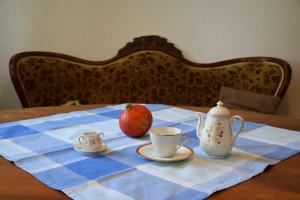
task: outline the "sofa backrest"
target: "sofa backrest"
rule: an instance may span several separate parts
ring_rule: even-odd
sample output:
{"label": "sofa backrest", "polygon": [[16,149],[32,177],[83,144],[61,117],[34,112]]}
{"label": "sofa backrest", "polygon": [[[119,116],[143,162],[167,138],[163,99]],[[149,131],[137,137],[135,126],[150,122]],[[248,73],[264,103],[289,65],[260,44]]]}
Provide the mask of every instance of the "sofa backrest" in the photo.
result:
{"label": "sofa backrest", "polygon": [[62,105],[69,101],[77,100],[82,104],[111,104],[131,102],[136,103],[160,103],[172,105],[207,106],[212,106],[217,102],[221,86],[275,96],[283,97],[288,87],[291,76],[291,69],[289,64],[281,59],[268,57],[256,57],[240,58],[207,64],[195,63],[184,58],[180,50],[164,38],[157,36],[142,36],[129,43],[118,52],[117,56],[105,61],[89,61],[58,53],[44,52],[25,52],[17,54],[10,59],[10,75],[23,107],[28,107]]}

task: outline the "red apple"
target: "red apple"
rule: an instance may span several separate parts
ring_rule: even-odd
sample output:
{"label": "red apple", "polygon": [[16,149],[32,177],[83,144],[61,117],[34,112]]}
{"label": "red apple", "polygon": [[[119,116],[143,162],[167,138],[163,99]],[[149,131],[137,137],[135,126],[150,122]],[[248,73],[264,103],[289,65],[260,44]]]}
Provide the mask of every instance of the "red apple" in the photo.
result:
{"label": "red apple", "polygon": [[135,138],[144,136],[146,133],[151,127],[153,119],[152,116],[151,112],[143,105],[137,104],[127,104],[126,108],[125,109],[121,114],[119,120],[119,125],[121,129],[127,136]]}

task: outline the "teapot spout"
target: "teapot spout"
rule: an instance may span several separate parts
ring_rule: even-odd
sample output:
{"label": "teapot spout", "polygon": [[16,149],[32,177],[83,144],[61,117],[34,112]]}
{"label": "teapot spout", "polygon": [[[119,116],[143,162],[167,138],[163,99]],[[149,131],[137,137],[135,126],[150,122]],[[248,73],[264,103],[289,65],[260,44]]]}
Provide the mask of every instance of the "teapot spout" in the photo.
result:
{"label": "teapot spout", "polygon": [[198,117],[197,132],[197,136],[200,140],[201,136],[201,132],[203,131],[204,125],[204,114],[200,112],[199,113]]}

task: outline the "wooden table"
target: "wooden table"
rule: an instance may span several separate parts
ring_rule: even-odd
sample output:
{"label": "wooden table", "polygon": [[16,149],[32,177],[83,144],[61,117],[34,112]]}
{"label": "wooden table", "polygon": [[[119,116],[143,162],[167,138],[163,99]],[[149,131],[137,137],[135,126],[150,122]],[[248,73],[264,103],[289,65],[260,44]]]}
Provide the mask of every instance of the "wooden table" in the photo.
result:
{"label": "wooden table", "polygon": [[[268,167],[264,172],[250,179],[230,188],[214,193],[209,199],[269,199],[300,199],[300,153],[273,166]],[[31,175],[15,166],[13,163],[6,160],[0,156],[0,199],[57,199],[69,199],[64,193],[50,188],[40,182]],[[58,113],[95,108],[105,106],[103,105],[90,105],[86,106],[71,106],[53,107],[35,108],[8,110],[0,111],[0,122],[4,122],[20,120],[34,118]],[[300,131],[300,119],[261,114],[250,112],[232,110],[232,114],[238,114],[244,117],[246,120],[265,123],[274,126]],[[188,107],[182,107],[192,110],[206,112],[208,108]]]}

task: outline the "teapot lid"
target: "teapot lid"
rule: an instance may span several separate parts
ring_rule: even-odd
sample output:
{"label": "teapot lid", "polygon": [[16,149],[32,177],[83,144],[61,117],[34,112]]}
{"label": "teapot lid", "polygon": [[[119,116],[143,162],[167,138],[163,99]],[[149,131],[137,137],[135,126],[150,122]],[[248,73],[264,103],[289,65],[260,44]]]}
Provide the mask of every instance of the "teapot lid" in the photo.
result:
{"label": "teapot lid", "polygon": [[218,105],[214,107],[209,110],[208,114],[213,115],[225,116],[229,116],[230,114],[229,110],[227,108],[223,107],[224,103],[222,101],[218,101],[217,104]]}

